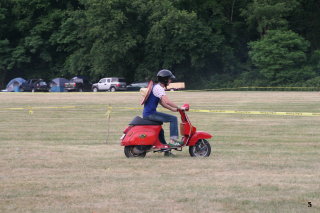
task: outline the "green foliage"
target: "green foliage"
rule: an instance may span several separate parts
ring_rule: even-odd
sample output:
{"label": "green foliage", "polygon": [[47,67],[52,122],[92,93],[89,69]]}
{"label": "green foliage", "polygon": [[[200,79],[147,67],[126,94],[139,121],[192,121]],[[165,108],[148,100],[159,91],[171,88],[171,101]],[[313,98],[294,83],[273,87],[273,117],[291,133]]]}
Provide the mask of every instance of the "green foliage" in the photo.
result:
{"label": "green foliage", "polygon": [[252,27],[256,26],[257,31],[261,36],[265,34],[268,30],[273,29],[287,29],[288,22],[286,18],[293,9],[299,5],[299,2],[296,0],[253,0],[253,2],[248,4],[247,9],[242,10],[242,15],[245,16],[249,27]]}
{"label": "green foliage", "polygon": [[172,7],[166,14],[161,14],[161,16],[156,18],[146,40],[147,46],[147,60],[153,63],[152,68],[157,69],[157,67],[174,68],[180,65],[186,65],[176,73],[178,77],[186,77],[191,70],[198,71],[205,66],[205,60],[207,56],[218,51],[218,47],[221,45],[222,39],[219,35],[215,35],[210,28],[202,23],[194,12],[180,11]]}
{"label": "green foliage", "polygon": [[[134,69],[137,65],[136,61],[140,60],[141,54],[140,46],[143,41],[143,35],[144,27],[143,23],[137,23],[140,15],[139,10],[143,10],[143,1],[125,1],[121,0],[107,1],[89,0],[91,1],[83,1],[85,10],[77,11],[70,14],[68,19],[61,26],[62,40],[57,40],[60,44],[61,48],[70,52],[65,65],[67,70],[72,73],[77,74],[89,75],[96,80],[101,77],[114,75],[132,78]],[[70,30],[73,33],[69,34]]]}
{"label": "green foliage", "polygon": [[124,76],[128,82],[152,79],[160,68],[172,69],[179,80],[187,82],[188,88],[231,87],[254,85],[297,85],[320,76],[319,31],[320,27],[318,20],[320,5],[318,1],[296,0],[227,0],[223,1],[211,0],[104,0],[76,0],[62,1],[40,0],[1,0],[0,5],[0,86],[14,77],[35,78],[73,77],[75,75],[89,76],[93,82],[104,76]]}
{"label": "green foliage", "polygon": [[319,92],[320,88],[320,76],[313,78],[306,81],[303,85],[307,87],[316,87]]}
{"label": "green foliage", "polygon": [[249,54],[253,64],[257,67],[259,71],[266,79],[271,85],[282,85],[291,84],[295,82],[303,81],[309,78],[314,76],[314,73],[308,68],[304,66],[307,60],[306,52],[310,43],[297,34],[291,31],[270,30],[261,40],[250,43],[250,50]]}
{"label": "green foliage", "polygon": [[310,41],[311,45],[311,50],[315,50],[320,49],[319,34],[320,36],[320,24],[319,17],[320,5],[320,1],[316,0],[299,0],[301,6],[297,7],[291,12],[291,16],[288,17],[288,22],[290,23],[290,27],[291,29],[299,34],[309,41]]}
{"label": "green foliage", "polygon": [[309,63],[317,73],[318,74],[320,74],[320,50],[315,50],[311,56],[310,59]]}

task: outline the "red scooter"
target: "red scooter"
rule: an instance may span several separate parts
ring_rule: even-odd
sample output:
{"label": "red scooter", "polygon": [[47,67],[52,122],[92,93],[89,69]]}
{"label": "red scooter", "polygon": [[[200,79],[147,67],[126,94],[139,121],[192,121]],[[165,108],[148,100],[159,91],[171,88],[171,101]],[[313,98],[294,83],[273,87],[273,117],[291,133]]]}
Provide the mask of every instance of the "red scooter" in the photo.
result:
{"label": "red scooter", "polygon": [[192,157],[208,157],[211,152],[211,147],[209,143],[206,139],[212,138],[213,136],[205,132],[200,131],[196,131],[196,127],[192,126],[192,125],[185,112],[189,110],[189,105],[185,104],[182,108],[178,110],[181,116],[180,131],[182,137],[183,145],[178,147],[171,147],[167,145],[164,136],[164,132],[162,128],[162,122],[155,121],[143,119],[141,117],[137,116],[132,120],[128,127],[124,130],[123,135],[120,139],[121,141],[121,146],[124,146],[124,152],[127,158],[134,157],[145,157],[146,153],[150,151],[157,152],[164,152],[166,156],[173,150],[182,151],[182,147],[189,146],[189,152]]}

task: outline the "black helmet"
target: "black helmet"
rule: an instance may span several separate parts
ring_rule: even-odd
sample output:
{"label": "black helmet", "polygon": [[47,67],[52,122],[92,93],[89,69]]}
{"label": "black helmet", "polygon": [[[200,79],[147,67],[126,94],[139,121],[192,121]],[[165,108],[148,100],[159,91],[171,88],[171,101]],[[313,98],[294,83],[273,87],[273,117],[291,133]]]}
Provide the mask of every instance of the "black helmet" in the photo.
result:
{"label": "black helmet", "polygon": [[158,81],[166,86],[168,85],[169,78],[170,79],[172,80],[175,79],[175,77],[170,70],[164,69],[162,70],[160,70],[157,74]]}

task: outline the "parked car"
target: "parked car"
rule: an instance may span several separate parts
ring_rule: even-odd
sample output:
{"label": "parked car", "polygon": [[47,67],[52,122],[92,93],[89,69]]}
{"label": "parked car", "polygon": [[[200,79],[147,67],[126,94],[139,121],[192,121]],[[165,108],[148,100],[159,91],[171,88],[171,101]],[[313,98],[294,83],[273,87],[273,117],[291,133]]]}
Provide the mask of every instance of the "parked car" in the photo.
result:
{"label": "parked car", "polygon": [[48,92],[50,88],[49,87],[47,83],[42,79],[31,79],[26,81],[20,85],[20,90],[21,92],[25,91],[38,92]]}
{"label": "parked car", "polygon": [[64,86],[65,90],[70,91],[76,91],[80,92],[87,91],[91,91],[92,84],[85,78],[83,77],[77,77],[79,76],[72,78],[69,82],[65,83]]}
{"label": "parked car", "polygon": [[138,91],[142,88],[146,88],[148,86],[148,82],[134,82],[136,83],[132,83],[128,85],[127,86],[127,90],[130,91]]}
{"label": "parked car", "polygon": [[118,90],[122,91],[126,90],[126,82],[124,78],[114,77],[109,77],[105,78],[101,78],[99,82],[92,85],[92,90],[93,92],[104,91],[112,91],[110,92],[120,91]]}

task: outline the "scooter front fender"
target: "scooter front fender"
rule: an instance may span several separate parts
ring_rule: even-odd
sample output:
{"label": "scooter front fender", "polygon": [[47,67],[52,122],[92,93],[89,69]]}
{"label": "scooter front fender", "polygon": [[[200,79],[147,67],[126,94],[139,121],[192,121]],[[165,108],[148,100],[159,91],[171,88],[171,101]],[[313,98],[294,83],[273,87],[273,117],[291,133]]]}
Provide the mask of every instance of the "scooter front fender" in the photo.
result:
{"label": "scooter front fender", "polygon": [[194,146],[197,142],[198,140],[203,139],[209,139],[213,137],[211,134],[204,132],[200,131],[196,131],[198,132],[195,132],[195,134],[193,134],[188,143],[187,146]]}

